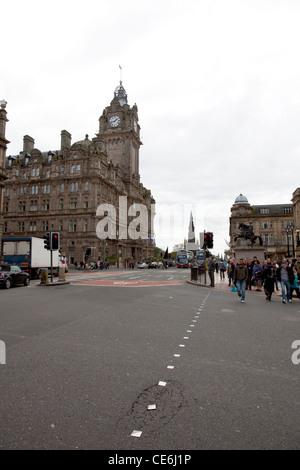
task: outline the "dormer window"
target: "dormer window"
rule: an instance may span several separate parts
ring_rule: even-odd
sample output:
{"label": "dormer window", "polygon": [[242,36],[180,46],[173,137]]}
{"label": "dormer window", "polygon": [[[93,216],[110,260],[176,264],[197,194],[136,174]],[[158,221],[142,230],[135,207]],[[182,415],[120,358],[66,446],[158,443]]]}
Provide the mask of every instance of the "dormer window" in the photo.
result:
{"label": "dormer window", "polygon": [[28,166],[30,158],[30,154],[26,153],[24,157],[24,165],[27,166]]}
{"label": "dormer window", "polygon": [[49,151],[47,155],[47,163],[50,164],[52,160],[52,158],[54,155],[54,153],[50,151]]}

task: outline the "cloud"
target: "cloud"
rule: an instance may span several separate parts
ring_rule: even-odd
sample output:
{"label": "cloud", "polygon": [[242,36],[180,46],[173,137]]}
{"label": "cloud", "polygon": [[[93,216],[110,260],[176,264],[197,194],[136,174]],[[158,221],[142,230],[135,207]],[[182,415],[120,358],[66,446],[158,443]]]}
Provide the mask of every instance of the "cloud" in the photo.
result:
{"label": "cloud", "polygon": [[25,2],[14,0],[3,6],[2,34],[7,40],[2,55],[0,79],[0,99],[6,99],[9,120],[7,124],[8,154],[18,153],[22,148],[23,135],[28,134],[35,138],[36,146],[42,150],[60,148],[60,130],[65,129],[71,133],[73,142],[83,139],[86,133],[92,138],[98,130],[98,119],[113,97],[113,92],[120,79],[119,63],[122,67],[122,79],[131,105],[137,102],[141,129],[140,171],[143,184],[150,189],[157,202],[158,218],[169,218],[170,204],[178,207],[172,230],[164,223],[157,222],[156,241],[162,247],[171,246],[170,239],[179,244],[187,236],[190,210],[194,206],[196,231],[209,230],[214,232],[215,252],[225,249],[231,205],[240,193],[245,194],[251,204],[289,203],[293,192],[298,186],[300,141],[298,127],[300,116],[300,64],[298,58],[300,3],[292,0],[226,0],[192,0],[185,2],[174,0],[143,2],[132,0],[110,2],[89,0],[84,3],[77,1],[51,2],[47,8],[38,1]]}

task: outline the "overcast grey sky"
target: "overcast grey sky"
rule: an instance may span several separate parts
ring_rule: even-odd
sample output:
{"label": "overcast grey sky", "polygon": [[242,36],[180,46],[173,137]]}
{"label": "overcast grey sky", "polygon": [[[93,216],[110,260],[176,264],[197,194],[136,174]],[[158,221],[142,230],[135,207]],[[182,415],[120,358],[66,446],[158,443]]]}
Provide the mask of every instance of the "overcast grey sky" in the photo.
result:
{"label": "overcast grey sky", "polygon": [[98,119],[105,107],[109,105],[120,79],[119,65],[130,105],[137,104],[141,129],[140,171],[142,183],[151,190],[157,204],[155,231],[157,245],[164,249],[182,241],[188,234],[189,214],[193,210],[196,235],[203,230],[214,232],[215,254],[222,253],[228,240],[230,209],[236,197],[242,192],[252,204],[290,203],[293,191],[299,186],[300,154],[300,63],[299,59],[300,31],[300,0],[118,0],[111,1],[97,0],[54,0],[50,2],[10,0],[1,6],[1,53],[0,98],[7,100],[7,137],[10,142],[7,155],[20,153],[24,134],[34,137],[36,147],[43,151],[60,149],[60,131],[66,129],[71,133],[73,143],[84,138],[87,133],[91,139],[98,131]]}

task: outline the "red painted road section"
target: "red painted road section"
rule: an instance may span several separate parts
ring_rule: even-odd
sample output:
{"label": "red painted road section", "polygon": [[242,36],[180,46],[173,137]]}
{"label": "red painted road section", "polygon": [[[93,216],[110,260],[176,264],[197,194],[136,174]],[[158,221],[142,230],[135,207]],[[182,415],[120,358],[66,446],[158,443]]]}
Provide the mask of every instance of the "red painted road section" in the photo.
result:
{"label": "red painted road section", "polygon": [[101,280],[92,280],[90,281],[84,281],[74,282],[73,285],[103,286],[120,287],[144,287],[163,286],[167,286],[182,285],[184,282],[176,281],[144,281],[136,280],[138,281],[133,281]]}

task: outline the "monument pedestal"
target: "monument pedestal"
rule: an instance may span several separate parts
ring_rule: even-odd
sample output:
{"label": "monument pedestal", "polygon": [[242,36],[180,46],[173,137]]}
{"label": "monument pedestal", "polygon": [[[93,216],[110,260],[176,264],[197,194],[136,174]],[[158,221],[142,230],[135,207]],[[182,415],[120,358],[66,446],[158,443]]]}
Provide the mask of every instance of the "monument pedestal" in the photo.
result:
{"label": "monument pedestal", "polygon": [[262,264],[265,258],[265,250],[264,246],[252,246],[254,247],[248,246],[239,246],[234,248],[235,257],[237,261],[241,258],[245,259],[246,258],[252,261],[254,256],[256,256],[260,263],[261,264]]}

